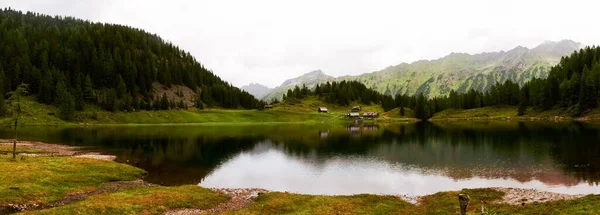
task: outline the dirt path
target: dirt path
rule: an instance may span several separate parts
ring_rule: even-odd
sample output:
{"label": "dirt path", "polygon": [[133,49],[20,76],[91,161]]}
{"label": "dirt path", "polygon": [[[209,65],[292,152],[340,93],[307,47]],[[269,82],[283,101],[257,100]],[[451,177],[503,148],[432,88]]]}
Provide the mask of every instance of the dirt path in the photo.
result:
{"label": "dirt path", "polygon": [[236,210],[241,209],[247,207],[254,202],[254,199],[263,193],[267,193],[268,191],[263,189],[253,188],[212,188],[212,190],[226,194],[232,198],[227,202],[223,203],[213,208],[205,210],[195,209],[177,209],[169,211],[164,214],[169,215],[180,215],[203,214],[215,214],[223,212]]}
{"label": "dirt path", "polygon": [[62,206],[83,200],[89,196],[101,194],[105,193],[116,192],[124,189],[131,188],[146,187],[157,186],[157,185],[146,182],[140,179],[136,180],[130,181],[123,181],[111,182],[104,185],[95,190],[87,192],[70,193],[65,196],[62,200],[45,205],[40,205],[36,204],[30,205],[26,205],[10,204],[3,209],[6,211],[5,214],[13,213],[23,211],[39,210]]}
{"label": "dirt path", "polygon": [[[17,141],[17,149],[22,148],[32,149],[40,151],[39,153],[17,153],[21,156],[37,157],[40,156],[67,156],[87,158],[112,161],[117,157],[113,155],[103,155],[96,152],[86,151],[84,147],[68,146],[66,145],[52,144],[34,141]],[[0,146],[7,146],[12,149],[13,143],[13,139],[0,139]]]}

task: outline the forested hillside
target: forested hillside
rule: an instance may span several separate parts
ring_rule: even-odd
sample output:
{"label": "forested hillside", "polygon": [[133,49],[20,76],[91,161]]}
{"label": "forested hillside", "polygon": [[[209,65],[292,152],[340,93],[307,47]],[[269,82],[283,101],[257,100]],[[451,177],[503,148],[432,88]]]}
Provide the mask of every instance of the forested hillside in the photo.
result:
{"label": "forested hillside", "polygon": [[275,100],[280,100],[284,94],[288,93],[288,90],[293,89],[297,86],[298,87],[306,86],[310,89],[314,89],[317,84],[323,84],[327,82],[332,82],[336,79],[333,77],[325,74],[320,70],[317,70],[310,72],[298,77],[284,81],[280,86],[278,86],[271,90],[261,99],[268,102]]}
{"label": "forested hillside", "polygon": [[518,105],[518,114],[523,116],[530,107],[539,110],[561,109],[574,116],[579,116],[600,105],[600,47],[587,47],[561,59],[559,64],[551,68],[546,79],[534,78],[522,86],[509,80],[504,83],[498,83],[492,86],[490,90],[480,92],[472,89],[466,93],[450,92],[449,96],[435,97],[427,100],[423,94],[416,96],[401,96],[399,103],[414,109],[417,117],[425,119],[430,117],[435,113],[449,108],[458,109],[468,109],[488,106],[505,105]]}
{"label": "forested hillside", "polygon": [[30,12],[26,13],[9,9],[0,10],[0,72],[2,96],[22,83],[28,84],[29,93],[36,95],[39,102],[43,103],[67,106],[71,105],[78,110],[83,109],[86,102],[96,104],[107,110],[114,111],[118,110],[129,111],[143,109],[169,109],[175,101],[165,101],[164,95],[153,95],[152,84],[158,82],[165,86],[184,85],[198,92],[198,105],[228,108],[244,108],[248,109],[258,107],[261,103],[251,95],[227,83],[208,70],[187,52],[153,34],[130,27],[111,24],[95,23],[69,17],[53,17]]}
{"label": "forested hillside", "polygon": [[313,95],[326,102],[343,106],[347,106],[354,102],[367,105],[374,104],[380,104],[385,111],[388,111],[400,105],[401,104],[396,104],[394,98],[388,95],[384,95],[369,88],[368,88],[362,83],[355,81],[343,81],[339,82],[327,82],[323,84],[317,84],[313,90],[309,89],[305,84],[301,87],[296,86],[292,89],[288,89],[287,93],[283,95],[283,101],[293,104],[295,99],[301,99],[307,96]]}
{"label": "forested hillside", "polygon": [[448,96],[451,90],[461,93],[465,93],[473,89],[477,91],[488,91],[496,83],[502,83],[509,80],[522,85],[536,78],[547,78],[550,68],[558,63],[562,57],[568,55],[581,48],[581,44],[567,39],[557,42],[548,41],[532,49],[520,46],[508,51],[482,53],[473,55],[462,53],[453,53],[437,60],[423,60],[415,62],[409,64],[405,63],[389,67],[382,70],[357,76],[346,76],[337,78],[336,80],[356,80],[379,92],[390,95],[400,94],[415,95],[423,94],[427,98],[442,96]]}

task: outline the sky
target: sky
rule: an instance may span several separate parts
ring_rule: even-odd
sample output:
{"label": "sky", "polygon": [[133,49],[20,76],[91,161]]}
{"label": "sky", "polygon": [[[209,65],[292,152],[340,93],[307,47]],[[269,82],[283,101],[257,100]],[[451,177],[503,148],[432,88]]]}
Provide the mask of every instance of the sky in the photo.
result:
{"label": "sky", "polygon": [[444,0],[392,1],[374,0],[364,1],[342,0],[238,0],[217,0],[213,1],[191,0],[0,0],[0,7],[9,7],[23,11],[32,11],[52,15],[71,16],[98,22],[114,23],[132,26],[154,33],[188,51],[200,62],[220,77],[238,87],[255,82],[271,87],[277,86],[287,79],[318,69],[331,76],[355,75],[380,70],[392,65],[424,59],[438,59],[453,52],[474,53],[509,50],[519,45],[532,48],[547,40],[555,41],[569,39],[588,45],[600,45],[600,32],[595,14],[599,11],[600,2],[577,0],[564,1],[542,0]]}

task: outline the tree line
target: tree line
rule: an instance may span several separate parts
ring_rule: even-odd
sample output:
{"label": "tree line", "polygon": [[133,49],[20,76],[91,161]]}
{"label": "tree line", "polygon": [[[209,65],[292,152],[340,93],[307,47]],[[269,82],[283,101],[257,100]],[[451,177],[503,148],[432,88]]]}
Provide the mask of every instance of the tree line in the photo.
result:
{"label": "tree line", "polygon": [[304,85],[302,87],[298,86],[288,90],[286,94],[283,95],[283,101],[292,101],[295,99],[301,99],[307,96],[315,96],[329,103],[345,106],[349,105],[353,102],[359,102],[366,105],[373,104],[380,104],[386,112],[397,107],[397,106],[393,97],[389,95],[385,95],[366,87],[365,85],[357,81],[342,81],[340,82],[329,82],[322,84],[318,84],[312,89],[310,89]]}
{"label": "tree line", "polygon": [[574,116],[578,116],[600,106],[600,47],[594,46],[576,51],[569,56],[562,57],[559,64],[551,68],[548,77],[544,79],[535,78],[521,86],[509,80],[503,83],[497,83],[484,93],[473,90],[464,93],[458,93],[452,90],[448,96],[426,99],[423,95],[407,96],[397,96],[398,104],[414,109],[418,119],[429,119],[433,114],[448,109],[467,109],[491,106],[508,105],[518,107],[518,115],[524,115],[530,109],[541,110],[562,109]]}
{"label": "tree line", "polygon": [[347,81],[327,83],[318,85],[313,89],[309,89],[305,86],[292,88],[283,96],[284,100],[292,98],[300,99],[309,95],[315,95],[327,102],[346,106],[356,101],[365,104],[377,103],[381,105],[385,111],[400,107],[400,114],[404,116],[405,108],[413,109],[416,118],[423,119],[428,119],[438,112],[448,109],[468,109],[492,106],[517,106],[519,115],[524,115],[528,110],[533,109],[541,111],[555,109],[561,109],[574,116],[578,116],[600,106],[600,46],[587,47],[561,58],[560,63],[552,67],[546,79],[535,78],[521,86],[517,83],[509,80],[503,83],[497,83],[488,90],[483,92],[472,89],[464,93],[459,93],[453,90],[446,96],[427,98],[423,94],[413,95],[399,95],[391,96],[379,93],[356,81]]}
{"label": "tree line", "polygon": [[201,64],[189,53],[153,34],[131,27],[113,24],[95,23],[70,17],[50,16],[30,12],[24,13],[6,8],[0,11],[0,72],[2,96],[13,90],[22,83],[29,84],[29,93],[34,94],[40,103],[52,104],[69,111],[82,110],[87,103],[98,105],[108,111],[123,111],[163,109],[161,95],[153,95],[153,83],[159,83],[166,86],[179,85],[186,86],[197,91],[199,95],[197,104],[225,108],[242,108],[249,109],[259,107],[263,104],[248,93],[237,88],[219,78]]}

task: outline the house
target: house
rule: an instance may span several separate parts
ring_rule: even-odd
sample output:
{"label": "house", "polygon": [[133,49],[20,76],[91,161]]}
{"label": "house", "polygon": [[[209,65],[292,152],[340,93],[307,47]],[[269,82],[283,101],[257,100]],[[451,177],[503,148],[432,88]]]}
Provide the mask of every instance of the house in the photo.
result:
{"label": "house", "polygon": [[376,118],[378,117],[378,113],[374,112],[364,112],[363,115],[363,117],[368,118]]}
{"label": "house", "polygon": [[352,118],[360,118],[360,114],[356,112],[351,112],[347,114],[347,117]]}
{"label": "house", "polygon": [[353,107],[352,107],[351,111],[354,112],[358,112],[362,110],[361,106],[355,106]]}
{"label": "house", "polygon": [[273,107],[273,105],[264,105],[263,109],[272,109]]}
{"label": "house", "polygon": [[319,107],[318,112],[321,113],[328,113],[328,109],[325,107]]}

